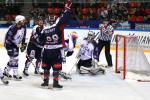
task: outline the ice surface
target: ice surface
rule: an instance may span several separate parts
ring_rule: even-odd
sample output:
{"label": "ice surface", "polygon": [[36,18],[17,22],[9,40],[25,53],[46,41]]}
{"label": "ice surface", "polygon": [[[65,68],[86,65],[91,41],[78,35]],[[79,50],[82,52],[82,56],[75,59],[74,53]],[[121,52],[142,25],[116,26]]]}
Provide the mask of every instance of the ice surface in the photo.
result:
{"label": "ice surface", "polygon": [[[29,69],[30,76],[28,77],[23,77],[23,81],[16,81],[12,79],[8,81],[11,83],[7,86],[3,85],[1,81],[0,84],[0,100],[150,100],[150,93],[149,95],[150,87],[150,83],[148,82],[127,81],[122,80],[120,76],[114,73],[114,68],[106,69],[106,74],[104,75],[91,76],[89,75],[81,75],[77,74],[75,70],[76,70],[74,66],[71,72],[72,76],[72,80],[64,81],[60,81],[60,83],[65,87],[61,90],[56,90],[44,89],[40,87],[40,85],[43,81],[41,76],[34,75],[34,67],[31,65]],[[0,48],[0,67],[3,69],[6,65],[9,58],[8,57],[5,49],[4,48]],[[77,50],[76,51],[72,57],[67,58],[67,63],[65,68],[63,68],[64,71],[69,72],[72,67],[75,63],[76,62],[76,58],[75,58]],[[20,53],[19,68],[19,72],[22,76],[22,72],[24,67],[25,57],[25,53]],[[107,64],[105,59],[104,52],[102,52],[100,58],[102,64]],[[114,61],[114,51],[111,51],[113,59],[113,63]],[[147,54],[147,58],[149,56],[150,59],[150,54]],[[52,82],[52,78],[51,77],[50,83]],[[11,73],[12,75],[12,70]]]}

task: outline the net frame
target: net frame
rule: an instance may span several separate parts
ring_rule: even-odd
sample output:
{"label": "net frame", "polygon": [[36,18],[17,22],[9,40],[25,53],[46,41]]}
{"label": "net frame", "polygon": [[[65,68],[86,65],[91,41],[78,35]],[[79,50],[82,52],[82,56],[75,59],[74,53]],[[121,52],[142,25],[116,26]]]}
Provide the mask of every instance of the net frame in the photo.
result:
{"label": "net frame", "polygon": [[[122,56],[123,61],[122,64],[123,62],[122,66],[122,70],[121,68],[122,74],[122,79],[125,80],[127,76],[127,72],[130,73],[130,72],[127,71],[128,65],[127,64],[127,51],[128,53],[127,48],[128,50],[127,43],[128,41],[126,40],[130,38],[130,39],[134,38],[132,39],[137,39],[137,37],[135,36],[130,36],[120,35],[116,35],[116,53],[115,57],[116,55],[115,61],[116,65],[115,63],[115,73],[120,73],[119,65],[118,61],[119,63],[119,48],[120,50],[119,46],[119,42],[120,40],[118,39],[122,38],[123,42],[122,44],[123,46],[122,50],[123,52],[123,58]],[[144,75],[146,76],[140,75],[143,76],[139,78],[139,74],[136,75],[135,73],[135,75],[131,73],[131,74],[132,76],[130,77],[135,76],[137,77],[138,75],[138,78],[134,78],[139,82],[150,82],[150,75]],[[145,55],[144,56],[146,60],[145,60],[148,66],[150,66],[150,65]],[[140,49],[138,52],[140,51],[141,53],[141,50],[144,54],[143,48],[142,50],[141,45],[140,47],[139,45]],[[138,46],[137,47],[139,50]]]}

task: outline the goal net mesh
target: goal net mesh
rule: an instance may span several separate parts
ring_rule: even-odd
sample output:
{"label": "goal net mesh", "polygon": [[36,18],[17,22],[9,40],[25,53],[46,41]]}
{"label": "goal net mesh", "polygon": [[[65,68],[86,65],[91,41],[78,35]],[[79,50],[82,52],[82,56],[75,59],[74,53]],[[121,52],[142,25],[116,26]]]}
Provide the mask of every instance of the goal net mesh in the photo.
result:
{"label": "goal net mesh", "polygon": [[117,63],[119,65],[116,65],[116,70],[123,71],[124,71],[123,74],[125,80],[125,78],[128,79],[145,80],[150,80],[150,65],[145,54],[144,53],[144,52],[138,41],[138,38],[134,36],[119,36],[118,34],[117,38],[116,42],[118,42],[115,44],[119,46],[116,47],[116,51]]}

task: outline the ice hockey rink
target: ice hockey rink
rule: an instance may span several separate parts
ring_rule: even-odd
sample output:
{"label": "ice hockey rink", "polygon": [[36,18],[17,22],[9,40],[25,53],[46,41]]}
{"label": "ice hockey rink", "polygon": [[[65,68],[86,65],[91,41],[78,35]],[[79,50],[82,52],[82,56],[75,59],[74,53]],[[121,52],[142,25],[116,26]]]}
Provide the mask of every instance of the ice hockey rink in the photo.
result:
{"label": "ice hockey rink", "polygon": [[[104,75],[98,75],[94,76],[88,75],[79,75],[75,70],[75,66],[74,68],[71,72],[72,76],[72,80],[66,80],[68,81],[61,80],[60,83],[65,87],[61,90],[57,90],[45,89],[41,88],[40,84],[43,82],[41,76],[34,75],[34,67],[31,65],[29,69],[30,75],[29,77],[23,77],[23,81],[16,81],[12,79],[8,81],[11,83],[7,86],[3,85],[1,81],[0,84],[0,100],[150,100],[150,82],[140,82],[129,80],[122,80],[122,78],[118,75],[114,73],[114,67],[109,69],[106,69],[106,74]],[[4,48],[0,48],[0,66],[2,69],[6,66],[8,59],[8,57],[5,49]],[[67,65],[65,69],[68,73],[74,64],[75,64],[76,60],[75,56],[78,49],[76,49],[73,55],[73,56],[67,58]],[[25,53],[20,53],[19,59],[19,72],[22,76],[22,72],[24,67],[25,57]],[[105,56],[103,51],[100,56],[100,59],[102,64],[106,64]],[[114,51],[111,51],[111,52],[113,59],[113,63],[114,61],[115,55]],[[149,63],[150,61],[150,54],[145,55],[148,57]],[[51,83],[52,81],[52,76],[50,82]]]}

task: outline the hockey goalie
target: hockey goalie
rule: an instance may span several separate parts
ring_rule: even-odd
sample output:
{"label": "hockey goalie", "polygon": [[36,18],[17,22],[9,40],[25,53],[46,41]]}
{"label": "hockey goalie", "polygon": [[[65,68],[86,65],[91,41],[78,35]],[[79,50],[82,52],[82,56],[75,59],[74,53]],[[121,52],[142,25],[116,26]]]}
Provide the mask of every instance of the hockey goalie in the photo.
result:
{"label": "hockey goalie", "polygon": [[78,63],[77,64],[77,71],[81,74],[87,74],[96,75],[101,73],[104,74],[105,72],[105,70],[98,66],[95,61],[94,58],[94,50],[96,43],[94,40],[95,36],[95,33],[93,31],[89,31],[88,34],[88,36],[84,39],[83,40],[82,45],[81,43],[81,47],[77,56],[79,59]]}

